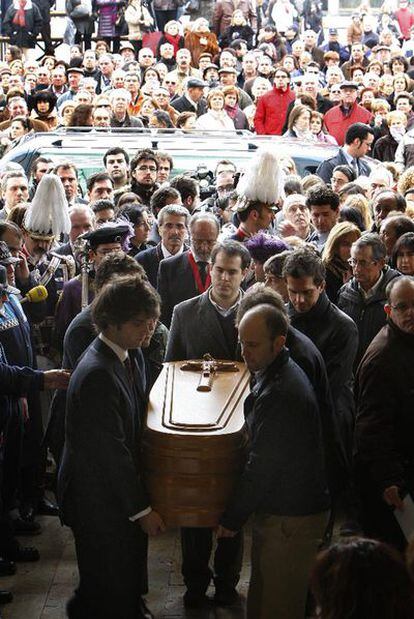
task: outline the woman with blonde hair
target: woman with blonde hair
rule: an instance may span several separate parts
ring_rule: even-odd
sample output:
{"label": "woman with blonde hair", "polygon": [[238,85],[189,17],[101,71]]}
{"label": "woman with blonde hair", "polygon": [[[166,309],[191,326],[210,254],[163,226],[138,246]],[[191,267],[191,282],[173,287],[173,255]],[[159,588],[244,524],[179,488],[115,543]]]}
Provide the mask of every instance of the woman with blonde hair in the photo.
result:
{"label": "woman with blonde hair", "polygon": [[234,40],[243,39],[247,44],[248,49],[253,48],[253,43],[254,31],[248,23],[246,18],[242,10],[238,9],[233,11],[231,19],[230,25],[220,37],[219,39],[219,43],[222,49],[229,46]]}
{"label": "woman with blonde hair", "polygon": [[366,230],[370,230],[372,226],[373,222],[368,199],[361,193],[353,195],[349,195],[346,199],[343,204],[344,207],[352,207],[357,209],[361,214],[364,226]]}
{"label": "woman with blonde hair", "polygon": [[394,88],[393,85],[394,77],[389,74],[385,74],[381,76],[379,83],[379,95],[386,97],[390,97],[393,93]]}
{"label": "woman with blonde hair", "polygon": [[330,300],[336,304],[339,290],[352,276],[352,270],[348,262],[351,255],[351,246],[361,235],[361,231],[353,224],[349,222],[342,222],[335,225],[331,230],[328,237],[323,251],[322,258],[326,271],[326,292]]}
{"label": "woman with blonde hair", "polygon": [[213,57],[219,53],[219,47],[216,35],[210,31],[209,22],[204,17],[200,17],[191,24],[191,30],[185,34],[185,46],[191,53],[193,66],[198,68],[200,55],[204,53],[210,53]]}
{"label": "woman with blonde hair", "polygon": [[196,124],[196,129],[205,130],[218,130],[235,131],[234,121],[229,117],[224,108],[225,100],[223,90],[219,88],[213,88],[208,92],[207,99],[208,111],[197,119]]}

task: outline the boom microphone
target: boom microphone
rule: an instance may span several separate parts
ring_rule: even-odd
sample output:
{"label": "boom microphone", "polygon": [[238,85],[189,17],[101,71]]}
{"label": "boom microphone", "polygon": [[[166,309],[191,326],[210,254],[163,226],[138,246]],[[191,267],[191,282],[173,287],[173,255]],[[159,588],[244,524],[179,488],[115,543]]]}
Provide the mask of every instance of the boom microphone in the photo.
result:
{"label": "boom microphone", "polygon": [[48,297],[48,292],[45,286],[39,285],[29,290],[21,301],[21,303],[29,302],[36,303],[46,300]]}

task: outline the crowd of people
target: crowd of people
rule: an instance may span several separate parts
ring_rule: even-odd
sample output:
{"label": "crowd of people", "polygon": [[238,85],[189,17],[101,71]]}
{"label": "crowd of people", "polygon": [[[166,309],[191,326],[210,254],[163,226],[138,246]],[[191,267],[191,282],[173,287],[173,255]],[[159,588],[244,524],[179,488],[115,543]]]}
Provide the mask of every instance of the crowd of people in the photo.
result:
{"label": "crowd of people", "polygon": [[[28,171],[12,161],[0,168],[0,576],[16,573],[16,563],[41,559],[37,548],[21,544],[20,536],[42,531],[37,515],[58,516],[74,533],[80,582],[66,609],[71,619],[109,618],[134,619],[152,616],[146,605],[148,538],[166,531],[162,517],[151,505],[140,452],[149,394],[165,362],[199,359],[207,353],[218,359],[244,361],[251,373],[251,392],[243,403],[248,439],[246,465],[216,529],[182,527],[181,541],[185,607],[201,611],[211,603],[206,591],[213,580],[217,606],[237,606],[245,524],[252,521],[251,577],[247,602],[248,619],[358,618],[408,619],[414,616],[413,552],[402,561],[414,524],[400,515],[410,513],[414,489],[413,356],[414,348],[414,232],[413,87],[414,15],[405,0],[394,7],[385,2],[377,15],[365,3],[352,18],[343,42],[335,28],[324,30],[320,3],[305,1],[302,7],[280,0],[258,7],[249,1],[216,0],[211,31],[207,19],[176,21],[186,9],[171,2],[87,3],[67,2],[67,12],[76,38],[68,64],[50,55],[33,61],[32,42],[20,38],[32,18],[44,29],[36,2],[13,3],[6,11],[2,29],[11,36],[6,61],[0,64],[2,156],[33,133],[63,128],[116,132],[120,128],[185,132],[242,129],[305,143],[336,145],[313,173],[300,178],[293,159],[270,147],[257,150],[245,170],[218,155],[208,196],[200,196],[200,181],[191,173],[175,174],[172,154],[147,148],[130,152],[118,145],[104,152],[101,169],[85,179],[74,161],[40,155]],[[160,34],[156,48],[144,46],[145,34]],[[0,590],[0,603],[11,601],[12,593]],[[91,49],[96,12],[99,38]],[[334,524],[343,540],[331,544]],[[46,486],[56,492],[56,505],[45,492]]]}

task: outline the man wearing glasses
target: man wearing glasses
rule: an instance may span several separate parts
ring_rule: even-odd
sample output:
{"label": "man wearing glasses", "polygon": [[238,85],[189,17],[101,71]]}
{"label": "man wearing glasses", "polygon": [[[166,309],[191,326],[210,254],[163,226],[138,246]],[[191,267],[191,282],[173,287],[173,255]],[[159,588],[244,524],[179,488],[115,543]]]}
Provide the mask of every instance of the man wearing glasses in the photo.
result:
{"label": "man wearing glasses", "polygon": [[408,491],[412,496],[414,489],[414,457],[413,428],[414,392],[412,388],[414,381],[414,367],[412,361],[414,349],[414,279],[405,276],[393,279],[386,289],[387,300],[384,308],[388,318],[387,323],[379,332],[370,345],[359,367],[357,378],[356,458],[357,472],[356,476],[362,508],[362,524],[366,535],[393,544],[402,550],[407,545],[394,515],[401,513],[403,498]]}
{"label": "man wearing glasses", "polygon": [[281,135],[286,118],[287,110],[290,103],[296,98],[290,87],[290,74],[285,68],[278,68],[275,73],[274,81],[272,90],[266,93],[259,98],[256,110],[254,121],[255,130],[258,135]]}
{"label": "man wearing glasses", "polygon": [[354,276],[340,289],[338,299],[338,307],[351,317],[357,325],[359,334],[359,346],[355,361],[356,368],[371,342],[386,322],[386,316],[384,309],[387,300],[386,291],[388,284],[395,278],[400,276],[398,271],[385,266],[386,247],[377,234],[366,233],[352,245],[350,263]]}
{"label": "man wearing glasses", "polygon": [[131,191],[138,195],[141,199],[143,203],[149,205],[152,194],[159,188],[157,181],[156,183],[159,164],[154,152],[148,149],[144,149],[139,151],[138,151],[131,161],[130,165],[131,183]]}

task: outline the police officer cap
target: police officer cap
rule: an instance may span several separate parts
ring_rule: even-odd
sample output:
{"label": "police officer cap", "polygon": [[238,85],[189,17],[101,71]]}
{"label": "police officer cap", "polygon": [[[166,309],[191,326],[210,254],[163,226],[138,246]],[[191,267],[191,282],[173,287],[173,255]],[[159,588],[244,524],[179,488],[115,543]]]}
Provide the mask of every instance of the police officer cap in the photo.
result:
{"label": "police officer cap", "polygon": [[124,239],[126,234],[130,231],[130,226],[123,224],[119,225],[105,225],[83,235],[81,238],[87,240],[91,247],[96,247],[99,245],[119,242],[121,243]]}

